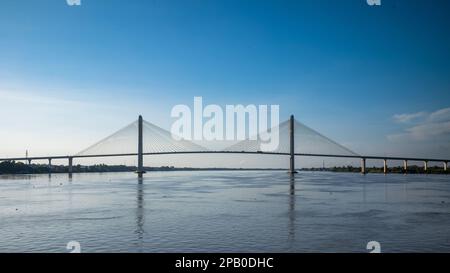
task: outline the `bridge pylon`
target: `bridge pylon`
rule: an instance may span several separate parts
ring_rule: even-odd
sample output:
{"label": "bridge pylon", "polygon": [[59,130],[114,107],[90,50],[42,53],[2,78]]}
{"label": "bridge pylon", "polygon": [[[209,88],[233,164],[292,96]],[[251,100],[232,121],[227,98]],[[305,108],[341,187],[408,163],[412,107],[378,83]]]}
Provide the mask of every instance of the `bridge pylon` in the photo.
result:
{"label": "bridge pylon", "polygon": [[141,115],[140,114],[138,121],[138,164],[136,173],[139,175],[137,176],[141,178],[145,172],[144,170],[143,163],[143,119]]}
{"label": "bridge pylon", "polygon": [[294,134],[295,136],[294,128],[294,124],[295,118],[294,120],[294,115],[291,115],[290,120],[289,128],[289,132],[290,136],[289,135],[290,141],[290,161],[289,172],[290,174],[294,174],[298,172],[295,169],[295,147]]}

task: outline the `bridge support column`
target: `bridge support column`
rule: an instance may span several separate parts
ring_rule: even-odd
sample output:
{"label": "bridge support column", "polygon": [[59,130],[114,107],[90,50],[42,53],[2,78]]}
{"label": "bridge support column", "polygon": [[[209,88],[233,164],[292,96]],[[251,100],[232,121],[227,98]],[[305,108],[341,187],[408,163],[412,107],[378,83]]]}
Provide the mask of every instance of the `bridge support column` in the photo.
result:
{"label": "bridge support column", "polygon": [[71,175],[73,172],[73,157],[69,157],[68,160],[68,173]]}
{"label": "bridge support column", "polygon": [[289,172],[290,174],[294,174],[297,173],[295,169],[295,151],[294,132],[294,117],[295,116],[291,115],[290,120],[289,133],[290,131],[290,165]]}
{"label": "bridge support column", "polygon": [[361,158],[361,172],[364,176],[366,173],[366,158]]}
{"label": "bridge support column", "polygon": [[387,174],[388,170],[387,161],[385,158],[383,161],[383,170],[384,174]]}
{"label": "bridge support column", "polygon": [[448,166],[448,162],[443,162],[444,170],[446,172],[447,172]]}
{"label": "bridge support column", "polygon": [[31,165],[32,161],[31,159],[28,159],[28,165]]}
{"label": "bridge support column", "polygon": [[143,166],[143,120],[142,116],[139,116],[138,123],[138,162],[137,171],[138,177],[140,177],[141,178],[145,172]]}
{"label": "bridge support column", "polygon": [[427,172],[428,170],[428,161],[424,161],[424,172]]}
{"label": "bridge support column", "polygon": [[366,174],[366,160],[365,158],[361,158],[361,172],[362,174]]}
{"label": "bridge support column", "polygon": [[406,160],[404,160],[403,164],[404,162],[404,173],[406,174],[408,170],[408,161]]}
{"label": "bridge support column", "polygon": [[51,173],[52,165],[52,160],[50,157],[48,160],[48,172]]}

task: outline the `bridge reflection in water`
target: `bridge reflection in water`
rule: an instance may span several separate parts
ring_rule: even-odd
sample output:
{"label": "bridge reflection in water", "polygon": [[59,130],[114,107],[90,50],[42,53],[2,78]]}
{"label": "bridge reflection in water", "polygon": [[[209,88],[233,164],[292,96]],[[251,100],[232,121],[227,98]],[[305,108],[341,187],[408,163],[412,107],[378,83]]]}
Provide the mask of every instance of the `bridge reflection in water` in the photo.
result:
{"label": "bridge reflection in water", "polygon": [[144,227],[145,223],[145,206],[144,191],[144,187],[143,178],[139,176],[137,185],[136,206],[136,229],[135,233],[137,234],[138,241],[140,245],[139,244],[138,249],[144,249],[144,241],[145,231]]}
{"label": "bridge reflection in water", "polygon": [[[135,233],[137,237],[137,249],[141,251],[145,251],[147,241],[146,240],[146,235],[147,233],[145,225],[146,206],[145,195],[145,189],[144,178],[138,176],[137,180],[136,193],[136,220],[135,218],[136,228]],[[295,242],[296,234],[296,191],[296,176],[292,175],[289,178],[289,188],[286,189],[287,203],[287,212],[288,216],[287,231],[287,237],[289,245],[289,249],[294,248],[293,243]]]}

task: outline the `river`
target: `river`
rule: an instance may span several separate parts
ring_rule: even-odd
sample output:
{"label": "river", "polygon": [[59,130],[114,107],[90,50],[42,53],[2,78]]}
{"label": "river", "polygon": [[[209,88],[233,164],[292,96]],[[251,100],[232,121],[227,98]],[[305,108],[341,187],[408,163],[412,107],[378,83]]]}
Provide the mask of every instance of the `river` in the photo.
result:
{"label": "river", "polygon": [[366,246],[369,241],[380,242],[382,252],[450,252],[450,175],[392,175],[315,172],[301,172],[293,178],[283,171],[177,171],[147,173],[141,181],[132,173],[74,174],[71,178],[66,174],[0,176],[0,252],[69,252],[66,248],[69,241],[79,242],[82,252],[361,252],[368,252]]}

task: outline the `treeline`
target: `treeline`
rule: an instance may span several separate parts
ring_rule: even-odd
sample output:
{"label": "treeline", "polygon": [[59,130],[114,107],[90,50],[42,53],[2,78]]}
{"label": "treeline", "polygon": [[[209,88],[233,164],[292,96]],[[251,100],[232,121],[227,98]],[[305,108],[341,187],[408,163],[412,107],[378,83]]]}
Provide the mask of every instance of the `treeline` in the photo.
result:
{"label": "treeline", "polygon": [[[0,163],[0,174],[33,174],[56,173],[68,173],[68,166],[60,165],[52,165],[49,169],[49,166],[44,164],[26,164],[22,162],[6,161]],[[111,165],[99,164],[90,166],[76,165],[73,166],[73,173],[117,172],[129,172],[136,171],[136,167],[132,166],[118,165]],[[185,167],[179,168],[172,166],[163,166],[159,167],[144,167],[144,170],[149,172],[154,171],[211,171],[244,170],[263,170],[261,169],[230,168],[195,168]],[[280,169],[269,169],[272,170],[282,170]]]}
{"label": "treeline", "polygon": [[[0,162],[0,174],[30,174],[55,173],[68,173],[69,169],[68,166],[60,165],[53,165],[50,167],[44,164],[26,164],[22,162],[9,161]],[[133,171],[137,168],[121,165],[111,165],[100,164],[96,165],[89,166],[77,165],[73,165],[73,173],[99,172],[118,172]]]}
{"label": "treeline", "polygon": [[[50,173],[68,173],[68,166],[60,165],[52,165],[49,169],[49,166],[44,164],[26,164],[22,162],[4,161],[0,163],[0,174],[37,174]],[[132,166],[118,165],[112,165],[99,164],[91,166],[73,165],[73,173],[116,172],[128,172],[135,171],[136,167]],[[208,170],[215,171],[238,170],[284,170],[282,169],[260,169],[254,168],[250,169],[240,168],[179,168],[172,166],[162,166],[160,167],[144,167],[145,171],[203,171]],[[442,167],[430,166],[426,172],[423,167],[413,165],[408,167],[407,173],[416,174],[422,174],[426,173],[431,174],[449,174]],[[301,171],[317,171],[340,172],[345,172],[356,173],[361,172],[361,167],[345,166],[340,167],[322,168],[302,168]],[[381,167],[366,167],[366,171],[369,173],[383,173],[384,169]],[[392,167],[388,169],[388,173],[405,173],[402,167]]]}
{"label": "treeline", "polygon": [[[407,173],[414,174],[446,174],[450,171],[444,171],[443,167],[433,166],[429,166],[426,172],[423,167],[412,165],[413,166],[408,166]],[[354,173],[361,172],[361,167],[347,166],[336,167],[337,166],[329,168],[304,168],[300,170],[307,171],[319,171],[340,172],[352,172]],[[384,167],[366,167],[366,173],[384,173]],[[396,167],[392,167],[388,168],[388,173],[396,173],[401,174],[406,172],[402,167],[398,166]]]}

